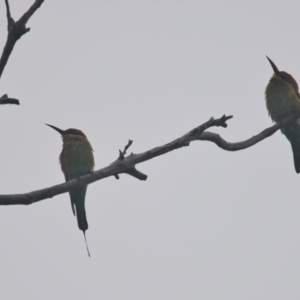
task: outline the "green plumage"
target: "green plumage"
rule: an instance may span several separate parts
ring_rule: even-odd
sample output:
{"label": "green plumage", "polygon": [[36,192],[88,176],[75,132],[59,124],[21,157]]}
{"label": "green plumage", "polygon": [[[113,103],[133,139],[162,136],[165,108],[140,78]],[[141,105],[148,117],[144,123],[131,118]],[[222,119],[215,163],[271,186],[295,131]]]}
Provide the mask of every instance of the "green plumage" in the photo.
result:
{"label": "green plumage", "polygon": [[[270,80],[265,92],[267,109],[272,120],[276,122],[281,122],[285,118],[293,114],[297,111],[300,111],[300,97],[297,83],[291,75],[283,71],[279,71],[273,62],[268,58],[272,66],[275,73]],[[282,132],[287,138],[290,141],[293,153],[294,163],[296,173],[300,173],[300,120],[298,119],[291,124],[290,124],[282,128]]]}
{"label": "green plumage", "polygon": [[[94,168],[94,160],[92,147],[84,133],[82,131],[75,129],[69,129],[64,131],[54,126],[46,124],[61,134],[63,141],[63,149],[59,158],[62,170],[65,176],[65,180],[69,181],[74,179],[78,179],[82,176],[92,172]],[[86,216],[85,205],[85,199],[87,188],[87,186],[80,186],[69,191],[73,214],[77,216],[77,221],[79,229],[83,231],[84,237],[86,241],[85,232],[88,228],[88,224]],[[87,244],[86,242],[87,250],[89,255],[90,256]]]}
{"label": "green plumage", "polygon": [[[79,178],[93,171],[94,165],[93,149],[91,145],[85,136],[81,135],[71,134],[66,134],[62,136],[63,140],[63,149],[60,155],[60,161],[62,170],[65,175],[66,181]],[[74,205],[75,206],[79,230],[85,231],[88,229],[88,225],[86,217],[85,206],[85,198],[87,186],[83,186],[74,189],[70,191],[70,195],[72,210],[75,215]]]}
{"label": "green plumage", "polygon": [[292,124],[294,125],[287,126],[283,128],[282,129],[283,134],[286,136],[289,141],[290,141],[293,153],[294,163],[296,173],[300,173],[300,125],[298,124]]}

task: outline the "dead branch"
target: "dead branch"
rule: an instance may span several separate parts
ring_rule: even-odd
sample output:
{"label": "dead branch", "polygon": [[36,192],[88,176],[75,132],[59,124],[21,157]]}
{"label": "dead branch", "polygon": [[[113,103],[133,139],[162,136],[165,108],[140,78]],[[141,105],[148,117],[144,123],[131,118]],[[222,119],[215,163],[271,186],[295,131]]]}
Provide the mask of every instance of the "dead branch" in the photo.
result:
{"label": "dead branch", "polygon": [[23,194],[5,195],[0,195],[0,205],[15,205],[19,204],[23,205],[27,205],[65,193],[71,189],[78,186],[87,185],[110,176],[117,176],[118,174],[125,173],[134,177],[140,180],[146,180],[147,176],[135,169],[135,165],[154,158],[185,146],[189,146],[190,142],[200,140],[204,140],[213,142],[223,149],[233,151],[241,150],[252,146],[275,133],[280,128],[290,123],[300,116],[298,113],[287,118],[282,122],[264,130],[260,133],[245,141],[236,143],[230,143],[226,141],[217,134],[209,132],[205,132],[206,129],[216,126],[227,127],[226,121],[232,118],[232,116],[224,116],[219,119],[211,119],[203,124],[190,131],[181,137],[167,144],[160,146],[139,154],[131,154],[125,158],[125,152],[133,142],[129,141],[130,145],[124,148],[122,160],[119,158],[108,166],[78,179],[69,181],[65,183],[57,185],[47,188]]}
{"label": "dead branch", "polygon": [[135,165],[142,162],[153,158],[182,147],[188,146],[191,141],[196,140],[203,132],[205,130],[211,127],[218,126],[227,127],[226,121],[233,117],[232,116],[224,116],[219,119],[211,119],[203,124],[192,130],[180,138],[173,141],[167,144],[150,150],[140,154],[131,154],[125,158],[125,154],[127,150],[132,143],[133,142],[129,140],[123,151],[120,151],[120,155],[116,161],[106,167],[96,171],[91,174],[84,176],[79,179],[69,181],[65,183],[53,186],[52,187],[23,194],[7,195],[0,195],[0,205],[14,205],[19,204],[28,205],[64,193],[77,186],[86,185],[105,178],[123,173],[130,175],[140,180],[146,180],[147,176],[135,169]]}
{"label": "dead branch", "polygon": [[254,145],[272,135],[279,129],[286,125],[291,123],[292,122],[300,116],[300,113],[290,116],[285,119],[280,123],[274,125],[264,130],[258,134],[244,141],[233,143],[228,142],[225,140],[218,134],[210,132],[204,132],[199,136],[198,140],[205,141],[210,141],[214,143],[221,148],[228,151],[237,151],[245,149],[250,147]]}
{"label": "dead branch", "polygon": [[[136,169],[135,166],[134,166],[123,172],[119,172],[121,173],[125,173],[134,177],[140,180],[145,180],[147,179],[147,175],[144,174]],[[123,160],[125,157],[127,151],[130,146],[132,145],[133,141],[129,139],[129,140],[126,146],[125,146],[123,151],[119,150],[119,156],[118,160]],[[117,174],[114,175],[116,179],[119,179],[119,175]]]}
{"label": "dead branch", "polygon": [[6,104],[14,104],[18,105],[20,104],[18,99],[13,98],[9,98],[7,94],[5,94],[1,97],[0,98],[0,103],[1,105]]}
{"label": "dead branch", "polygon": [[[7,40],[2,53],[0,60],[0,79],[9,58],[17,41],[25,34],[30,31],[30,28],[27,28],[26,25],[29,19],[42,4],[45,0],[36,0],[30,8],[22,16],[19,20],[15,22],[11,15],[9,4],[8,0],[5,0],[6,9],[8,26],[7,25],[8,33]],[[7,104],[8,100],[0,102],[0,104]],[[14,101],[8,103],[11,104],[20,104]],[[17,100],[13,98],[9,99]]]}
{"label": "dead branch", "polygon": [[131,145],[132,145],[133,141],[129,139],[128,144],[125,146],[123,151],[119,150],[119,158],[117,159],[122,160],[125,158],[126,152]]}
{"label": "dead branch", "polygon": [[[125,146],[123,151],[119,150],[119,155],[118,160],[123,160],[125,158],[126,152],[131,145],[132,145],[133,141],[129,139],[129,140],[126,146]],[[142,180],[146,180],[147,178],[147,176],[139,172],[135,169],[134,172],[131,172],[133,177],[137,177],[135,178]],[[116,174],[114,175],[117,180],[120,178],[118,174]],[[136,172],[138,172],[138,176],[137,174]],[[143,178],[145,179],[140,179]],[[127,174],[129,174],[128,172]],[[142,178],[141,176],[142,174]]]}

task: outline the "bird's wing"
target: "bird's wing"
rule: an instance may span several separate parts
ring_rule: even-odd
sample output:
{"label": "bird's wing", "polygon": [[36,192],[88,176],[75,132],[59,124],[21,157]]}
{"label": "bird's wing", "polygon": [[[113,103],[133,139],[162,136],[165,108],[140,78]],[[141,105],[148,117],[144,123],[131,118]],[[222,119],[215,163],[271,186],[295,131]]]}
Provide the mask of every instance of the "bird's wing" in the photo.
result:
{"label": "bird's wing", "polygon": [[[72,211],[74,216],[76,216],[75,207],[75,205],[73,197],[71,191],[68,193],[70,194],[70,198]],[[65,178],[66,182],[69,181],[68,175],[69,174],[65,173]]]}
{"label": "bird's wing", "polygon": [[299,118],[296,122],[290,125],[286,126],[282,128],[282,131],[288,139],[290,141],[292,148],[296,173],[300,173],[300,122]]}

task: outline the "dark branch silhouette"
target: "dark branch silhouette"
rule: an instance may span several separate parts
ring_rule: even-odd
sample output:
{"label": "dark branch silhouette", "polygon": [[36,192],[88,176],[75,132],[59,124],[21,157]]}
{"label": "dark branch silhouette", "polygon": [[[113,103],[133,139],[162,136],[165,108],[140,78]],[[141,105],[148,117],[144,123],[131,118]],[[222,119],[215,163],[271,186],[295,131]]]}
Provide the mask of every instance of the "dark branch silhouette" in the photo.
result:
{"label": "dark branch silhouette", "polygon": [[131,140],[129,140],[126,146],[125,146],[123,151],[119,150],[119,158],[117,159],[121,160],[124,159],[127,151],[130,146],[132,145],[133,141]]}
{"label": "dark branch silhouette", "polygon": [[[125,146],[123,151],[119,150],[119,156],[118,160],[123,160],[125,158],[126,152],[131,145],[132,145],[133,141],[131,140],[129,140],[126,146]],[[147,176],[139,172],[135,169],[130,171],[132,176],[137,178],[141,180],[146,180],[147,178]],[[116,179],[119,179],[119,175],[117,174],[114,175]]]}
{"label": "dark branch silhouette", "polygon": [[[11,15],[10,8],[8,0],[5,0],[6,9],[8,26],[7,27],[8,31],[7,40],[2,53],[0,60],[0,79],[9,58],[17,41],[25,34],[30,31],[30,28],[27,28],[26,25],[29,19],[42,4],[45,0],[36,0],[30,8],[22,16],[19,20],[15,22]],[[5,100],[1,101],[0,104],[19,104],[19,101],[13,98],[9,98]],[[12,101],[8,102],[8,100],[9,99]]]}
{"label": "dark branch silhouette", "polygon": [[[136,169],[134,165],[133,167],[132,167],[128,169],[123,172],[119,172],[122,173],[127,174],[132,176],[140,180],[144,180],[144,182],[147,178],[147,175],[144,174]],[[132,144],[134,142],[131,140],[129,140],[126,146],[125,146],[123,151],[119,150],[119,156],[118,160],[122,160],[125,159],[125,156],[128,149]],[[116,174],[114,175],[116,179],[119,179],[119,176],[120,175]]]}
{"label": "dark branch silhouette", "polygon": [[13,98],[9,98],[7,94],[5,94],[1,97],[0,98],[0,104],[14,104],[18,105],[20,104],[18,99]]}
{"label": "dark branch silhouette", "polygon": [[66,192],[75,187],[90,184],[96,181],[112,176],[116,176],[123,173],[130,175],[140,180],[146,180],[147,176],[136,169],[135,166],[140,163],[154,158],[172,151],[189,145],[193,141],[203,140],[213,142],[221,148],[226,150],[233,151],[241,150],[252,146],[270,136],[282,127],[290,123],[300,116],[300,112],[287,118],[279,124],[276,124],[264,130],[260,133],[242,142],[234,143],[230,143],[226,141],[217,134],[210,132],[205,132],[206,129],[217,126],[227,128],[227,121],[233,117],[231,116],[224,116],[218,119],[211,118],[210,120],[199,126],[177,139],[167,144],[152,149],[139,154],[131,154],[125,157],[125,153],[132,143],[130,140],[123,152],[121,151],[119,158],[108,166],[98,170],[81,178],[47,188],[23,194],[7,195],[0,195],[0,205],[15,205],[19,204],[24,205],[28,205],[42,200],[47,199]]}
{"label": "dark branch silhouette", "polygon": [[210,132],[204,132],[199,136],[199,140],[204,141],[210,141],[214,143],[221,148],[228,151],[237,151],[245,149],[250,147],[254,145],[268,137],[272,135],[279,129],[286,125],[291,123],[292,122],[296,119],[300,117],[300,113],[297,113],[293,115],[288,117],[281,122],[274,125],[264,130],[258,134],[244,141],[234,143],[228,142],[225,140],[218,134]]}

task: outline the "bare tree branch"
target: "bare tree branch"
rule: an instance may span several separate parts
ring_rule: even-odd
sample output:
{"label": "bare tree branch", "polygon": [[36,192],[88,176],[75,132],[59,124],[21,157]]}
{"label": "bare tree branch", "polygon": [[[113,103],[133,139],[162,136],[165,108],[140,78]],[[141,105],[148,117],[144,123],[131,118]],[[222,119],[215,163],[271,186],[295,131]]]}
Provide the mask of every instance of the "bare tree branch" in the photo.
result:
{"label": "bare tree branch", "polygon": [[[135,169],[136,164],[146,161],[174,150],[189,145],[190,142],[194,140],[198,140],[200,135],[207,129],[211,127],[218,126],[227,127],[226,121],[232,118],[232,116],[225,116],[225,115],[219,119],[211,119],[203,124],[192,130],[183,136],[167,144],[150,150],[143,153],[137,154],[132,153],[128,156],[120,159],[120,157],[113,163],[106,167],[96,171],[91,174],[84,176],[79,179],[69,181],[65,183],[53,186],[52,187],[23,194],[7,195],[0,195],[0,205],[13,205],[20,204],[27,205],[64,193],[77,186],[86,185],[105,178],[123,173],[130,175],[140,180],[146,180],[147,176]],[[132,143],[129,139],[129,142],[122,152],[124,156],[126,151]]]}
{"label": "bare tree branch", "polygon": [[[33,4],[28,10],[28,11],[24,13],[22,17],[20,18],[18,22],[19,22],[25,26],[26,25],[28,21],[35,12],[42,4],[45,1],[43,0],[36,0]],[[28,28],[28,32],[30,29],[31,28]]]}
{"label": "bare tree branch", "polygon": [[[131,145],[132,145],[133,141],[129,139],[128,144],[125,146],[123,151],[119,150],[119,158],[117,159],[121,160],[125,158],[125,156],[126,152]],[[119,178],[120,178],[118,174],[116,174],[114,175],[117,180],[119,180]],[[146,177],[147,179],[147,176]]]}
{"label": "bare tree branch", "polygon": [[7,28],[9,32],[10,30],[13,25],[14,21],[11,16],[9,3],[8,0],[5,0],[5,2],[7,14],[8,27]]}
{"label": "bare tree branch", "polygon": [[132,145],[133,141],[129,139],[128,144],[125,146],[123,151],[119,150],[119,158],[117,159],[121,160],[125,158],[126,152],[131,145]]}
{"label": "bare tree branch", "polygon": [[219,119],[213,119],[213,118],[179,138],[167,144],[147,151],[139,154],[131,154],[125,158],[125,153],[132,143],[130,140],[116,161],[106,167],[96,171],[92,174],[87,175],[77,180],[72,180],[65,183],[53,186],[52,187],[23,194],[7,195],[0,195],[0,205],[14,205],[19,204],[28,205],[66,192],[75,187],[90,184],[96,181],[112,176],[117,176],[118,174],[125,173],[134,177],[140,180],[146,180],[147,176],[135,169],[135,165],[151,159],[182,147],[189,146],[190,142],[198,140],[204,140],[213,142],[223,149],[231,151],[235,151],[244,149],[254,145],[259,142],[275,133],[280,128],[290,123],[300,116],[298,113],[287,118],[282,122],[264,130],[256,136],[242,142],[234,143],[229,143],[222,138],[217,134],[209,132],[203,132],[208,128],[216,126],[227,127],[226,121],[232,118],[232,116],[224,116]]}
{"label": "bare tree branch", "polygon": [[113,163],[106,167],[84,176],[79,179],[72,180],[62,184],[24,194],[6,195],[0,195],[0,205],[14,205],[18,204],[27,205],[67,192],[71,189],[78,186],[87,185],[110,176],[117,176],[118,174],[125,173],[134,177],[140,180],[146,180],[147,176],[135,169],[135,165],[172,151],[182,147],[189,146],[190,142],[200,140],[213,142],[221,148],[225,150],[234,151],[241,150],[252,146],[275,133],[276,131],[284,126],[289,124],[299,117],[300,112],[285,119],[280,123],[266,129],[251,138],[241,142],[234,143],[230,143],[226,141],[217,134],[209,132],[205,132],[206,129],[216,126],[227,127],[227,121],[233,117],[231,116],[223,116],[219,119],[211,119],[203,124],[190,131],[181,137],[167,144],[160,146],[139,154],[135,154],[131,153],[128,157],[124,157],[126,151],[132,143],[130,140],[123,152],[120,151],[123,155],[120,160],[120,157]]}
{"label": "bare tree branch", "polygon": [[245,149],[250,147],[254,145],[272,135],[279,129],[288,124],[292,122],[296,119],[300,117],[300,113],[297,113],[297,114],[290,116],[285,119],[280,123],[278,123],[264,130],[260,133],[244,141],[233,143],[228,142],[225,140],[218,134],[210,132],[204,132],[200,135],[198,139],[202,141],[209,141],[213,142],[218,146],[223,149],[229,151],[237,151]]}
{"label": "bare tree branch", "polygon": [[[146,180],[148,176],[139,171],[133,166],[133,167],[121,173],[125,173],[134,177],[140,180]],[[125,146],[123,151],[119,150],[119,156],[118,160],[122,160],[125,158],[126,152],[131,145],[132,145],[133,141],[129,139],[129,140],[126,146]],[[117,174],[114,175],[116,179],[119,179],[119,175]]]}
{"label": "bare tree branch", "polygon": [[[9,58],[18,39],[19,39],[31,29],[26,27],[27,22],[34,13],[42,4],[45,0],[36,0],[33,4],[28,10],[28,11],[24,13],[22,17],[16,22],[14,20],[11,16],[9,4],[8,0],[5,0],[6,9],[7,13],[8,29],[8,33],[7,40],[2,53],[0,60],[0,79]],[[13,102],[12,102],[9,104],[18,104]]]}
{"label": "bare tree branch", "polygon": [[122,173],[132,176],[137,179],[142,181],[146,181],[148,176],[139,171],[135,168],[135,166],[132,167],[123,172],[119,172]]}
{"label": "bare tree branch", "polygon": [[7,104],[14,104],[18,105],[20,104],[18,99],[13,98],[9,98],[7,94],[5,94],[1,97],[0,98],[0,105]]}

